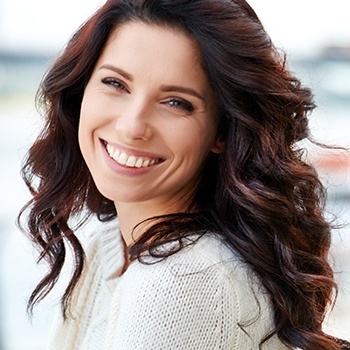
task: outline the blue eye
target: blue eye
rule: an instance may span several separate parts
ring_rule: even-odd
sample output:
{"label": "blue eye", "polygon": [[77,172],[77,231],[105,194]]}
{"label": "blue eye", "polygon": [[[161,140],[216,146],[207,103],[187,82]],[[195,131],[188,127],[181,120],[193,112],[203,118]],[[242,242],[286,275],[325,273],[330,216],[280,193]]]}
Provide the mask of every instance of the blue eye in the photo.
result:
{"label": "blue eye", "polygon": [[118,90],[127,91],[128,91],[124,85],[118,80],[114,78],[105,78],[107,79],[102,79],[102,83],[108,85],[112,86],[113,87]]}
{"label": "blue eye", "polygon": [[187,112],[193,112],[194,110],[194,109],[193,105],[189,102],[185,100],[177,98],[173,98],[169,100],[166,103],[172,107],[184,110]]}

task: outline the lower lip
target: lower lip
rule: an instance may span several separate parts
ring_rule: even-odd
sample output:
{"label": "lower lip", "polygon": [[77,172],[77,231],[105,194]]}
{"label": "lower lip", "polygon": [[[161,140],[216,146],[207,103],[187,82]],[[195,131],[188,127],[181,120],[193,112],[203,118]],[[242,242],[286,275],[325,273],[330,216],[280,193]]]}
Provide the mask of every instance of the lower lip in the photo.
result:
{"label": "lower lip", "polygon": [[108,166],[113,172],[123,175],[132,176],[137,176],[142,175],[147,173],[153,169],[161,163],[159,163],[151,166],[138,168],[136,167],[130,167],[124,166],[118,163],[113,159],[110,157],[106,149],[105,144],[101,140],[101,144],[103,155]]}

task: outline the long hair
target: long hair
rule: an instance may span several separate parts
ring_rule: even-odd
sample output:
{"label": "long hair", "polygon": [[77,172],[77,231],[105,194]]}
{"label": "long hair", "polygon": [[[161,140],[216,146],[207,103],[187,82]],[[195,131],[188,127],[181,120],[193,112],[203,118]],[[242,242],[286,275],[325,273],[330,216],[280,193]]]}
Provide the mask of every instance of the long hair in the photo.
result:
{"label": "long hair", "polygon": [[[75,271],[62,299],[63,314],[84,266],[84,251],[68,222],[71,217],[87,208],[88,214],[97,214],[101,220],[107,220],[117,215],[113,203],[98,192],[80,152],[77,135],[81,103],[85,87],[108,38],[114,29],[128,21],[137,21],[180,29],[195,40],[201,49],[202,66],[214,91],[220,109],[219,138],[226,144],[222,154],[210,156],[205,166],[202,179],[194,199],[200,211],[195,214],[182,213],[156,218],[153,224],[130,249],[131,259],[140,258],[144,251],[155,252],[158,245],[170,240],[178,240],[181,250],[181,238],[193,230],[220,232],[227,244],[239,253],[255,272],[270,295],[273,306],[275,328],[262,342],[275,334],[288,346],[306,349],[341,349],[338,341],[322,332],[322,323],[336,287],[332,270],[327,260],[330,246],[330,225],[323,219],[324,189],[314,169],[304,161],[303,150],[298,147],[298,142],[309,137],[308,115],[315,107],[311,92],[303,87],[287,68],[285,58],[278,53],[252,8],[243,0],[109,0],[76,32],[43,80],[38,95],[38,102],[46,119],[46,124],[37,140],[30,149],[22,174],[33,195],[32,200],[22,209],[19,218],[28,211],[26,230],[40,251],[40,258],[49,261],[50,270],[33,292],[29,301],[29,309],[48,294],[59,277],[66,254],[65,242],[71,246],[75,255]],[[164,257],[175,252],[164,252]]]}

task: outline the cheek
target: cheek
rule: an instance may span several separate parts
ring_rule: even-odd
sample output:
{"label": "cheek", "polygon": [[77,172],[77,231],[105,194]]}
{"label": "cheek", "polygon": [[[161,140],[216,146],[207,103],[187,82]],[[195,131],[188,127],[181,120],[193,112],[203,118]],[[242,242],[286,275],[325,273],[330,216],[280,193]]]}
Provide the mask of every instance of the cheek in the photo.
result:
{"label": "cheek", "polygon": [[90,115],[91,111],[88,107],[87,103],[83,100],[81,107],[81,111],[80,115],[78,133],[78,139],[80,148],[84,158],[86,161],[86,157],[89,153],[88,150],[90,146],[89,145],[92,139],[93,128],[94,128],[92,115]]}
{"label": "cheek", "polygon": [[215,144],[216,136],[216,124],[211,120],[209,120],[205,123],[200,123],[196,125],[187,126],[184,130],[186,130],[186,136],[182,136],[181,139],[184,147],[189,151],[192,149],[197,151],[198,156],[205,156],[208,154]]}
{"label": "cheek", "polygon": [[98,117],[101,112],[101,107],[98,98],[94,98],[92,92],[91,94],[88,85],[85,91],[81,105],[80,117],[79,124],[79,133],[82,137],[86,137],[92,133],[94,129],[98,127],[98,122],[99,118]]}
{"label": "cheek", "polygon": [[201,169],[208,156],[215,144],[215,138],[216,130],[215,126],[210,123],[207,124],[188,125],[185,127],[177,129],[176,134],[173,130],[173,133],[169,135],[173,146],[173,150],[177,150],[179,158],[178,159],[180,163],[192,173]]}
{"label": "cheek", "polygon": [[85,132],[84,125],[82,124],[82,120],[80,119],[78,134],[78,140],[81,153],[86,164],[89,164],[88,154],[90,153],[88,150],[87,136]]}

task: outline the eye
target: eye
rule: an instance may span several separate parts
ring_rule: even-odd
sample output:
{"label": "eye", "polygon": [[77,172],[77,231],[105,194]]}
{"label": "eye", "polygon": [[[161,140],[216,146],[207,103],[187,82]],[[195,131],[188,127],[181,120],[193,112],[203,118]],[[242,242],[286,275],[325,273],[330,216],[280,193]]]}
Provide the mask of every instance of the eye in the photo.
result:
{"label": "eye", "polygon": [[164,104],[167,104],[173,108],[180,109],[190,113],[194,111],[194,107],[193,107],[192,103],[189,102],[185,100],[178,98],[172,98],[164,102]]}
{"label": "eye", "polygon": [[119,81],[118,79],[112,78],[104,78],[106,79],[102,79],[102,83],[106,85],[108,85],[118,90],[124,91],[128,92],[128,91],[124,84]]}

